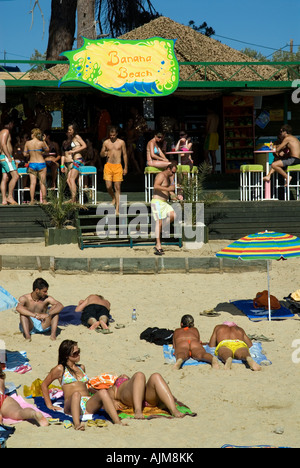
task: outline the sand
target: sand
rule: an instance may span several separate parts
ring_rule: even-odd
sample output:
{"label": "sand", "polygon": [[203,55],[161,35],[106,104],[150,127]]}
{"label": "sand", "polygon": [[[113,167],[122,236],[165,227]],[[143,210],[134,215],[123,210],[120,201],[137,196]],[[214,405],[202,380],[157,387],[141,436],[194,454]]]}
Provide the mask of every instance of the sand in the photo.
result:
{"label": "sand", "polygon": [[[251,322],[228,302],[237,299],[252,299],[257,292],[267,288],[266,272],[207,274],[116,275],[111,274],[65,275],[42,272],[42,276],[50,283],[49,293],[66,305],[75,304],[92,292],[103,294],[112,304],[111,312],[116,322],[125,324],[125,328],[117,329],[111,325],[113,333],[109,335],[98,334],[80,326],[61,327],[56,341],[52,342],[48,336],[35,335],[30,343],[26,342],[18,329],[19,315],[12,310],[1,312],[1,339],[5,340],[7,350],[26,350],[33,370],[23,375],[7,371],[7,380],[20,387],[18,391],[23,396],[23,385],[30,385],[37,378],[43,379],[57,363],[58,347],[65,338],[78,341],[82,360],[90,377],[103,372],[132,374],[141,370],[148,377],[154,372],[161,373],[169,385],[174,395],[197,413],[197,418],[186,417],[180,420],[155,419],[150,421],[130,420],[127,427],[109,425],[102,429],[90,427],[83,433],[57,426],[39,428],[27,422],[17,423],[15,434],[8,439],[8,447],[41,447],[172,448],[220,447],[225,444],[248,445],[300,446],[300,424],[298,416],[300,409],[299,363],[293,362],[292,355],[298,359],[300,344],[300,324],[298,316],[284,321]],[[203,341],[208,341],[215,325],[232,318],[250,334],[264,335],[274,341],[263,342],[263,350],[273,364],[256,373],[236,363],[230,371],[211,369],[209,365],[188,366],[176,372],[164,361],[162,347],[140,340],[140,333],[148,327],[155,326],[176,329],[183,313],[192,313]],[[273,263],[271,274],[271,292],[279,299],[300,288],[299,259]],[[0,284],[16,297],[31,291],[33,281],[39,274],[35,271],[1,270]],[[33,251],[38,255],[50,255],[49,250],[40,245],[1,246],[0,254],[31,255]],[[57,247],[55,254],[69,256],[107,255],[102,249],[91,249],[81,252],[75,247]],[[202,310],[214,308],[220,313],[216,318],[199,315]],[[207,257],[220,247],[212,244],[205,247]],[[132,308],[137,309],[137,322],[131,323]],[[120,250],[111,248],[107,256],[120,255]],[[284,430],[282,434],[276,434],[278,426]]]}

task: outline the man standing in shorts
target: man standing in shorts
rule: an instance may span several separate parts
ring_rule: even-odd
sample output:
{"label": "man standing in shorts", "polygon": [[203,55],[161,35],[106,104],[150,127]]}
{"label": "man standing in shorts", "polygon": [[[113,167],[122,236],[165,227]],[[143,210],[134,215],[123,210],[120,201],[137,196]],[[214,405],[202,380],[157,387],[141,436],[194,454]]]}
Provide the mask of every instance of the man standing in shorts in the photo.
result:
{"label": "man standing in shorts", "polygon": [[[13,197],[13,192],[19,177],[18,175],[17,168],[12,155],[13,151],[11,140],[11,135],[10,133],[13,127],[13,121],[11,117],[6,117],[4,121],[4,127],[0,133],[0,167],[2,170],[1,193],[2,197],[2,205],[9,205],[7,204],[16,205],[17,203]],[[7,188],[8,184],[8,196],[6,196]],[[11,179],[9,183],[8,183],[10,175]]]}
{"label": "man standing in shorts", "polygon": [[[111,127],[108,139],[104,141],[100,155],[107,158],[107,162],[104,166],[104,172],[103,177],[105,181],[107,190],[112,199],[112,202],[115,206],[116,210],[116,214],[119,214],[119,208],[121,189],[121,185],[123,178],[128,172],[128,162],[125,142],[118,138],[117,127]],[[122,155],[124,162],[124,169],[121,165]]]}
{"label": "man standing in shorts", "polygon": [[164,254],[161,244],[161,236],[163,224],[167,222],[172,223],[175,219],[175,213],[172,207],[168,202],[170,195],[172,196],[172,199],[177,199],[175,192],[174,178],[176,173],[177,167],[176,163],[171,163],[155,177],[153,195],[151,202],[151,212],[156,224],[155,229],[156,245],[154,248],[154,254],[160,256]]}

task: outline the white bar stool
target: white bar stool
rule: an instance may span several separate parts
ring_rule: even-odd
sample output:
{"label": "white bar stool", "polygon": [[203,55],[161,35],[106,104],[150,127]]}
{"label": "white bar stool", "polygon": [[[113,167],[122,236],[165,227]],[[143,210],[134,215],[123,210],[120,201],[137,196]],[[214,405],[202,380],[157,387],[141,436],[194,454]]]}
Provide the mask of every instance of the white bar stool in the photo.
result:
{"label": "white bar stool", "polygon": [[263,199],[263,165],[240,165],[240,201],[255,201]]}
{"label": "white bar stool", "polygon": [[154,179],[157,174],[163,171],[162,170],[162,169],[150,166],[146,166],[144,171],[145,179],[145,201],[146,203],[151,201],[154,184]]}
{"label": "white bar stool", "polygon": [[[97,201],[97,168],[93,166],[81,166],[79,169],[79,203],[83,205],[84,203],[84,192],[91,192],[92,194],[92,204],[96,205]],[[91,176],[92,180],[92,184],[88,187],[84,187],[84,177],[87,176]]]}
{"label": "white bar stool", "polygon": [[17,185],[17,190],[18,204],[20,205],[24,203],[24,192],[30,192],[30,188],[24,188],[23,179],[23,177],[25,177],[28,175],[27,170],[27,168],[18,168],[17,170],[19,177]]}
{"label": "white bar stool", "polygon": [[[288,165],[287,170],[288,178],[286,190],[287,194],[287,200],[290,200],[290,192],[291,188],[296,190],[296,200],[300,200],[300,164],[297,165],[289,166]],[[290,183],[290,176],[292,172],[296,172],[296,183],[291,183],[292,179]]]}

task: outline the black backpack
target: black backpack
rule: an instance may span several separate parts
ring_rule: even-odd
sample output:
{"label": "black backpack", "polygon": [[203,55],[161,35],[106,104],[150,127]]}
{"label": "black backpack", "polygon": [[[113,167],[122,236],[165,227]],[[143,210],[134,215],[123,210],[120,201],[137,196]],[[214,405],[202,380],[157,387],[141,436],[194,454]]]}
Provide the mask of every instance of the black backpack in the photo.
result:
{"label": "black backpack", "polygon": [[140,339],[142,339],[154,344],[159,345],[172,344],[174,331],[164,328],[153,327],[149,327],[140,334]]}

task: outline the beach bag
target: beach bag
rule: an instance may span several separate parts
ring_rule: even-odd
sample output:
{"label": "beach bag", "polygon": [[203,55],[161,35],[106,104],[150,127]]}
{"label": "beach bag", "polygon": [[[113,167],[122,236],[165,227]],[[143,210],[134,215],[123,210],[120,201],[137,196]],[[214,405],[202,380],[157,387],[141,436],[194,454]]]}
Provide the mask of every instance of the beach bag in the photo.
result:
{"label": "beach bag", "polygon": [[162,346],[166,344],[172,344],[174,331],[169,329],[154,327],[149,327],[140,334],[140,338],[141,340],[145,340],[151,343]]}
{"label": "beach bag", "polygon": [[[256,296],[253,301],[253,304],[254,308],[263,308],[268,309],[268,292],[269,291],[265,290],[261,292],[258,292]],[[281,306],[278,300],[275,296],[271,295],[270,296],[270,300],[271,310],[277,310],[281,308]]]}

